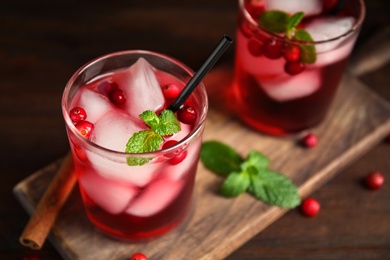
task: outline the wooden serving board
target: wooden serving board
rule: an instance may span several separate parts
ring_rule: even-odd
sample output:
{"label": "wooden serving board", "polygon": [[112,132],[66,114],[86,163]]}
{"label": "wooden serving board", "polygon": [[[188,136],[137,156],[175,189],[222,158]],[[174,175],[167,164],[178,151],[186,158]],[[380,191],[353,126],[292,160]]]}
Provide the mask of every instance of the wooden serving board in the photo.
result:
{"label": "wooden serving board", "polygon": [[[383,139],[386,134],[390,132],[390,105],[349,74],[345,75],[333,106],[326,120],[312,131],[319,137],[319,145],[312,149],[306,149],[298,145],[295,139],[270,137],[258,133],[244,126],[222,108],[220,88],[226,87],[232,74],[230,68],[215,68],[205,80],[210,96],[210,108],[203,140],[218,140],[234,147],[244,156],[252,149],[260,151],[271,159],[271,168],[289,176],[298,187],[302,197],[306,197],[330,179],[339,171]],[[84,213],[78,189],[74,189],[51,231],[50,240],[65,259],[128,259],[130,255],[137,251],[143,252],[151,259],[221,259],[225,257],[284,214],[287,210],[265,204],[246,194],[234,199],[227,199],[218,195],[222,178],[205,169],[200,162],[196,182],[194,209],[192,213],[185,222],[175,230],[156,240],[142,244],[132,244],[113,240],[107,237],[94,228]],[[15,186],[14,193],[29,214],[33,212],[40,198],[56,172],[62,159],[60,159],[35,173]]]}

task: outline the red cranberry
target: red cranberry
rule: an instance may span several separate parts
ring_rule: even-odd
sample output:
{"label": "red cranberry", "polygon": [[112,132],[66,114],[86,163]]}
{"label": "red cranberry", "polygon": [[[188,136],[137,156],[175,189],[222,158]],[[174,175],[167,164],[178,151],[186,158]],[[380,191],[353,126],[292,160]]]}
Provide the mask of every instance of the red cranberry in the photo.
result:
{"label": "red cranberry", "polygon": [[377,171],[372,171],[366,176],[365,181],[366,186],[370,189],[375,190],[376,190],[382,187],[384,182],[384,177],[381,172]]}
{"label": "red cranberry", "polygon": [[112,103],[114,103],[116,105],[121,105],[125,103],[126,101],[126,97],[123,91],[119,89],[115,89],[110,92],[109,93],[109,97]]}
{"label": "red cranberry", "polygon": [[257,20],[260,14],[265,11],[265,7],[264,6],[263,1],[249,1],[245,6],[245,7],[247,11],[251,16],[253,19]]}
{"label": "red cranberry", "polygon": [[276,39],[269,39],[265,41],[262,48],[264,56],[270,59],[277,59],[281,57],[282,57],[283,53],[282,49],[282,42]]}
{"label": "red cranberry", "polygon": [[284,69],[287,74],[292,75],[296,75],[300,73],[304,70],[305,67],[303,63],[299,61],[294,61],[296,62],[286,62]]}
{"label": "red cranberry", "polygon": [[301,49],[296,45],[294,45],[288,44],[284,46],[283,51],[283,55],[286,60],[292,62],[301,60],[300,59]]}
{"label": "red cranberry", "polygon": [[69,115],[71,119],[74,123],[85,120],[87,116],[86,111],[81,107],[73,107],[75,108],[71,109]]}
{"label": "red cranberry", "polygon": [[130,258],[130,260],[148,260],[146,256],[144,254],[140,253],[137,253],[133,254]]}
{"label": "red cranberry", "polygon": [[[179,164],[181,162],[185,159],[187,155],[187,151],[181,151],[180,153],[178,151],[165,155],[170,158],[169,162],[172,166],[173,165]],[[169,140],[163,144],[162,149],[166,149],[175,145],[175,144],[179,142],[175,140]]]}
{"label": "red cranberry", "polygon": [[318,201],[316,199],[312,198],[306,198],[302,203],[300,207],[302,213],[307,216],[312,217],[318,214],[318,213],[320,209],[320,205]]}
{"label": "red cranberry", "polygon": [[312,148],[316,146],[318,142],[317,136],[312,133],[309,134],[303,137],[303,139],[301,141],[302,145],[308,148]]}
{"label": "red cranberry", "polygon": [[165,98],[170,99],[174,99],[179,96],[180,92],[180,88],[177,85],[173,84],[168,84],[164,86],[163,86],[162,90],[165,97]]}
{"label": "red cranberry", "polygon": [[98,84],[97,88],[99,92],[105,95],[107,95],[112,91],[119,88],[117,84],[117,83],[110,81],[103,81]]}
{"label": "red cranberry", "polygon": [[195,121],[197,117],[197,113],[195,109],[193,107],[189,106],[184,106],[178,110],[177,113],[178,120],[185,124],[191,124]]}
{"label": "red cranberry", "polygon": [[88,139],[89,139],[90,136],[93,130],[94,126],[91,122],[87,121],[81,121],[75,124],[76,127],[81,134],[83,136]]}
{"label": "red cranberry", "polygon": [[255,39],[250,39],[248,42],[248,43],[247,47],[250,53],[255,57],[261,56],[262,54],[262,43],[259,41]]}

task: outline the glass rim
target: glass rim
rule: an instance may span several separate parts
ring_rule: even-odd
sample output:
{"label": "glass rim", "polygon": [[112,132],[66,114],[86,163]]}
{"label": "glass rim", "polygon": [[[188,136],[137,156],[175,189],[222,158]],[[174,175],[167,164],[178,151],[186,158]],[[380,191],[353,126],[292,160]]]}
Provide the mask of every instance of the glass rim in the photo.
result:
{"label": "glass rim", "polygon": [[109,153],[116,156],[142,158],[155,157],[159,155],[173,152],[183,146],[184,146],[184,150],[188,145],[202,130],[204,126],[208,110],[208,98],[205,86],[201,80],[194,92],[199,89],[201,95],[201,99],[204,100],[204,104],[199,115],[199,120],[196,127],[186,136],[170,147],[151,152],[143,153],[131,153],[114,150],[105,147],[97,144],[81,135],[73,123],[67,110],[67,99],[73,84],[81,73],[95,64],[105,59],[116,56],[136,54],[145,54],[161,58],[167,60],[183,69],[191,78],[195,73],[192,69],[179,60],[168,55],[152,51],[138,49],[136,50],[128,50],[113,52],[97,57],[87,62],[74,72],[66,84],[62,95],[61,104],[62,112],[66,125],[79,140],[87,145],[106,153]]}
{"label": "glass rim", "polygon": [[245,0],[238,0],[239,4],[239,7],[243,14],[246,20],[250,22],[253,26],[255,26],[259,29],[266,34],[267,34],[279,39],[283,39],[285,41],[290,43],[309,44],[322,44],[339,40],[340,39],[353,34],[355,32],[359,30],[365,18],[366,13],[366,9],[365,5],[364,0],[356,0],[360,3],[361,9],[361,11],[358,18],[355,22],[351,29],[344,33],[336,37],[331,38],[326,40],[316,41],[303,41],[288,39],[281,36],[276,33],[271,32],[266,30],[260,26],[258,22],[252,18],[252,17],[247,10],[244,5]]}

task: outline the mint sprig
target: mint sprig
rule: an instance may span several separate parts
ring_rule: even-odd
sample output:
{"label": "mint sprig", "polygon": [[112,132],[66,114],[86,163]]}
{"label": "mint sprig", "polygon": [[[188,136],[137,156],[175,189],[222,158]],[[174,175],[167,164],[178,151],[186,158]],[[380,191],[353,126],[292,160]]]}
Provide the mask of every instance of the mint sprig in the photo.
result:
{"label": "mint sprig", "polygon": [[200,155],[202,163],[209,169],[217,173],[227,176],[221,187],[221,194],[226,197],[236,197],[245,192],[249,192],[254,197],[268,204],[279,206],[285,208],[293,208],[300,204],[301,200],[297,188],[290,179],[283,175],[268,168],[270,162],[268,158],[262,154],[254,150],[250,151],[245,160],[232,148],[226,145],[216,141],[203,142]]}
{"label": "mint sprig", "polygon": [[[126,144],[126,148],[125,152],[130,153],[145,153],[157,151],[163,141],[163,137],[161,136],[171,135],[180,131],[181,130],[180,123],[177,119],[174,114],[171,110],[163,110],[158,117],[154,111],[147,110],[140,114],[139,116],[151,129],[142,130],[133,134]],[[131,166],[142,165],[148,162],[154,158],[143,158],[127,157],[127,164]]]}
{"label": "mint sprig", "polygon": [[[297,27],[300,23],[304,16],[304,12],[298,12],[290,16],[288,13],[278,10],[271,10],[261,14],[259,17],[259,22],[264,29],[274,33],[280,34],[284,34],[286,38],[298,41],[305,42],[312,42],[314,41],[310,34],[305,30]],[[315,63],[316,59],[316,52],[314,44],[299,44],[302,53],[301,57],[301,61],[305,63],[311,64]]]}

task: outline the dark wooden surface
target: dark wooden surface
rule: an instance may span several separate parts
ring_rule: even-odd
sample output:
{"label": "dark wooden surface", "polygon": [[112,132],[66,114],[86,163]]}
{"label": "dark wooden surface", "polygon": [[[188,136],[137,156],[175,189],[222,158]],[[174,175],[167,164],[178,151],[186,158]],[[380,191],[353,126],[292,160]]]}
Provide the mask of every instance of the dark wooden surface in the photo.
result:
{"label": "dark wooden surface", "polygon": [[[0,9],[0,120],[1,183],[0,226],[1,233],[0,259],[21,259],[32,254],[38,254],[41,259],[60,259],[59,253],[47,242],[42,250],[36,253],[22,247],[17,240],[29,218],[12,193],[12,187],[35,171],[54,161],[66,153],[68,145],[60,108],[61,93],[67,80],[76,69],[92,58],[109,52],[126,49],[147,49],[162,52],[178,58],[196,70],[223,33],[234,36],[236,11],[236,1],[217,0],[211,1],[200,0],[182,1],[173,0],[163,1],[35,1],[3,0]],[[280,258],[303,259],[390,259],[390,145],[383,141],[343,171],[334,179],[313,194],[321,203],[321,213],[314,218],[303,217],[298,210],[292,210],[233,253],[228,259],[271,259]],[[367,3],[367,18],[356,47],[356,54],[377,33],[383,31],[390,21],[385,0],[371,0]],[[386,99],[390,101],[390,63],[385,63],[379,68],[358,76],[361,80]],[[385,173],[385,186],[379,191],[368,191],[361,184],[361,179],[373,168]],[[234,49],[230,48],[219,62],[232,62]]]}

